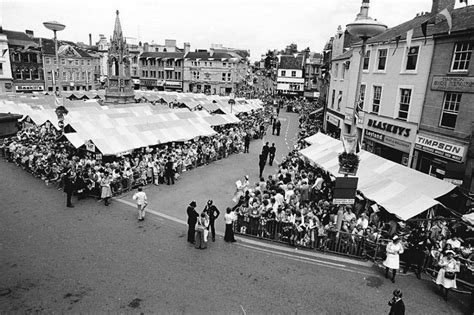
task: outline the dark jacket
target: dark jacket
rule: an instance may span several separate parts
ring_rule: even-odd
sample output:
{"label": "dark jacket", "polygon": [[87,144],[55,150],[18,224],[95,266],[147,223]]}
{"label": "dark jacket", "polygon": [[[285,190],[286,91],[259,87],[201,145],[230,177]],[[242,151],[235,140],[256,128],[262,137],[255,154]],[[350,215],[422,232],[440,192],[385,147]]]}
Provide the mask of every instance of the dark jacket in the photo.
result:
{"label": "dark jacket", "polygon": [[191,225],[195,225],[197,223],[197,219],[199,216],[198,212],[193,207],[189,206],[188,206],[187,210],[188,220],[188,224]]}
{"label": "dark jacket", "polygon": [[75,177],[71,177],[71,176],[69,173],[65,175],[64,182],[64,190],[66,193],[71,192],[73,192],[75,188]]}
{"label": "dark jacket", "polygon": [[220,212],[215,205],[211,205],[210,207],[206,205],[205,209],[202,211],[204,212],[209,216],[209,220],[212,221],[216,220],[220,214]]}
{"label": "dark jacket", "polygon": [[271,156],[275,156],[276,152],[276,147],[273,146],[269,148],[269,155]]}
{"label": "dark jacket", "polygon": [[405,313],[405,306],[403,300],[401,299],[396,302],[393,299],[388,302],[388,303],[391,307],[389,314],[390,315],[404,315]]}

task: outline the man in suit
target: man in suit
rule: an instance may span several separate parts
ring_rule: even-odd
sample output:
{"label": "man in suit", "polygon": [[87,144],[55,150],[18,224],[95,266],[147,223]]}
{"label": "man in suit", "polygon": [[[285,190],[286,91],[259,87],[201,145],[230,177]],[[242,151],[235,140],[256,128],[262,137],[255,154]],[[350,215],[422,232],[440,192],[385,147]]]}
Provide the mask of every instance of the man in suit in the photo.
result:
{"label": "man in suit", "polygon": [[65,175],[64,182],[64,192],[66,192],[67,196],[67,207],[71,207],[70,208],[74,207],[72,204],[71,200],[75,187],[75,174],[72,170],[68,170]]}
{"label": "man in suit", "polygon": [[187,220],[188,226],[188,236],[187,240],[192,244],[196,243],[195,242],[195,228],[199,215],[195,209],[197,205],[195,201],[192,201],[189,205],[187,209],[188,221]]}
{"label": "man in suit", "polygon": [[265,161],[266,162],[269,152],[269,142],[265,142],[267,143],[263,146],[261,154],[263,157]]}
{"label": "man in suit", "polygon": [[280,120],[277,120],[276,125],[277,136],[280,136],[281,122]]}
{"label": "man in suit", "polygon": [[393,296],[391,300],[387,304],[391,307],[390,310],[389,315],[404,315],[405,313],[405,307],[404,303],[402,299],[402,291],[399,289],[395,289],[393,292]]}
{"label": "man in suit", "polygon": [[263,171],[266,164],[266,155],[265,157],[262,153],[259,157],[259,177],[262,177]]}
{"label": "man in suit", "polygon": [[174,179],[175,173],[174,168],[174,164],[172,161],[171,157],[169,157],[167,162],[165,165],[165,176],[167,179],[167,185],[170,185],[170,181],[174,186]]}
{"label": "man in suit", "polygon": [[203,212],[207,214],[209,218],[209,225],[208,229],[211,229],[212,241],[215,242],[215,224],[214,226],[215,221],[218,217],[220,214],[220,212],[215,205],[214,205],[212,200],[208,200],[206,207],[204,208]]}
{"label": "man in suit", "polygon": [[272,145],[269,149],[269,164],[271,167],[274,160],[276,154],[276,150],[275,143],[272,143]]}

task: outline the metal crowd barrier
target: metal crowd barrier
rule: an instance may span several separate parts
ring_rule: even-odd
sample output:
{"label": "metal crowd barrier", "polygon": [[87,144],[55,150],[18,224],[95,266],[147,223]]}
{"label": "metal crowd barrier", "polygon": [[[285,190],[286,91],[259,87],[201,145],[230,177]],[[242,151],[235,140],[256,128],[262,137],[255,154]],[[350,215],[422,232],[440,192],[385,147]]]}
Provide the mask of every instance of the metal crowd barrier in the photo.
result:
{"label": "metal crowd barrier", "polygon": [[[339,231],[331,230],[327,231],[324,235],[319,235],[316,229],[311,231],[297,230],[292,223],[286,222],[279,222],[274,219],[268,220],[248,215],[237,214],[237,219],[234,223],[234,233],[242,236],[262,239],[266,240],[295,246],[311,250],[315,250],[337,254],[359,259],[363,259],[370,260],[377,263],[381,263],[385,259],[386,251],[386,246],[390,240],[386,239],[380,239],[373,241],[367,237]],[[461,257],[457,257],[461,264],[460,272],[456,276],[459,287],[457,291],[463,293],[470,293],[474,286],[474,261]],[[429,258],[428,253],[424,259],[423,271],[432,277],[436,277],[438,270],[437,261]],[[400,262],[402,271],[406,264],[401,258]]]}

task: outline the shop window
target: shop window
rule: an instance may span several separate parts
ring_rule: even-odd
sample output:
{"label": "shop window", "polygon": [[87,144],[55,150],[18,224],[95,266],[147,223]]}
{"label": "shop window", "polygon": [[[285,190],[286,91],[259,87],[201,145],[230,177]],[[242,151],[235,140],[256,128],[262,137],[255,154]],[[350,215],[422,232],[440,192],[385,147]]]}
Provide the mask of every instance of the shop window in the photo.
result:
{"label": "shop window", "polygon": [[21,60],[20,53],[13,53],[12,55],[14,63],[15,62],[20,62]]}
{"label": "shop window", "polygon": [[377,70],[381,71],[385,71],[386,67],[387,53],[387,49],[381,49],[379,50],[378,51],[378,57]]}
{"label": "shop window", "polygon": [[400,103],[398,115],[398,119],[404,120],[406,121],[408,117],[409,107],[410,106],[411,94],[412,90],[410,89],[406,89],[402,88],[401,90],[400,88]]}
{"label": "shop window", "polygon": [[363,62],[363,70],[367,70],[369,69],[370,55],[370,50],[367,50],[364,57]]}
{"label": "shop window", "polygon": [[21,56],[21,62],[25,63],[29,63],[30,61],[30,54],[26,53],[22,53]]}
{"label": "shop window", "polygon": [[419,47],[417,46],[413,47],[410,47],[408,50],[407,57],[406,70],[416,70],[417,64],[418,55],[419,51]]}
{"label": "shop window", "polygon": [[231,81],[231,73],[228,73],[227,76],[227,80],[230,81]]}
{"label": "shop window", "polygon": [[373,89],[373,96],[372,109],[372,113],[378,114],[379,113],[381,100],[382,88],[381,86],[374,86]]}
{"label": "shop window", "polygon": [[284,70],[281,71],[281,76],[284,76],[282,77],[286,76],[286,71]]}
{"label": "shop window", "polygon": [[0,62],[0,75],[3,75],[3,63]]}
{"label": "shop window", "polygon": [[292,71],[291,74],[292,77],[296,77],[296,71]]}
{"label": "shop window", "polygon": [[32,69],[31,72],[31,77],[33,80],[37,80],[41,77],[39,77],[39,73],[37,69]]}
{"label": "shop window", "polygon": [[457,117],[459,112],[459,108],[462,94],[458,93],[446,92],[445,94],[442,113],[441,112],[440,126],[446,128],[450,129],[454,129],[456,124]]}
{"label": "shop window", "polygon": [[472,54],[473,46],[472,42],[465,42],[463,43],[456,43],[452,62],[451,71],[468,71],[470,59]]}

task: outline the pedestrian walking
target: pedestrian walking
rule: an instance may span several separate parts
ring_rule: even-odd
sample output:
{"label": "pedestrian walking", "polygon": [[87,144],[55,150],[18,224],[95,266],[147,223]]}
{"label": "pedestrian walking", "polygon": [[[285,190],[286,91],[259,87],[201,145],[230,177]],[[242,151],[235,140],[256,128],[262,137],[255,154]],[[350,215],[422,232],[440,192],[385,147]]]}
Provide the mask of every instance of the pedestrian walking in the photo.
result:
{"label": "pedestrian walking", "polygon": [[264,155],[262,153],[259,157],[259,177],[262,177],[263,173],[266,163],[266,157],[262,156]]}
{"label": "pedestrian walking", "polygon": [[[276,119],[274,119],[272,125],[272,135],[274,135],[276,130]],[[273,115],[272,118],[273,120]]]}
{"label": "pedestrian walking", "polygon": [[249,153],[249,148],[251,137],[250,138],[250,133],[247,132],[244,139],[244,153]]}
{"label": "pedestrian walking", "polygon": [[261,153],[263,156],[265,160],[265,162],[266,162],[269,152],[269,142],[265,142],[267,143],[262,147],[262,151]]}
{"label": "pedestrian walking", "polygon": [[138,216],[138,221],[143,221],[145,218],[145,209],[148,203],[147,202],[147,198],[146,193],[142,191],[142,187],[138,187],[138,191],[132,196],[133,200],[136,200],[137,204]]}
{"label": "pedestrian walking", "polygon": [[173,186],[174,184],[174,179],[175,175],[174,164],[170,156],[168,159],[168,160],[165,165],[165,176],[167,181],[167,185],[170,185],[170,182]]}
{"label": "pedestrian walking", "polygon": [[262,123],[259,128],[259,133],[260,131],[259,138],[262,139],[263,139],[265,131],[265,127],[263,123]]}
{"label": "pedestrian walking", "polygon": [[225,224],[226,224],[225,228],[225,232],[224,239],[227,242],[236,242],[235,237],[234,239],[233,223],[235,220],[235,216],[230,207],[227,207],[226,212],[224,215]]}
{"label": "pedestrian walking", "polygon": [[460,270],[460,263],[454,258],[455,252],[449,249],[444,252],[445,255],[440,260],[438,264],[441,268],[438,273],[437,277],[436,282],[440,289],[443,295],[446,302],[448,298],[448,291],[452,288],[457,288],[456,281],[456,275]]}
{"label": "pedestrian walking", "polygon": [[197,219],[199,215],[195,209],[197,205],[195,201],[192,201],[189,205],[187,209],[188,221],[187,220],[188,226],[188,236],[187,241],[194,245],[195,242],[195,229],[197,221]]}
{"label": "pedestrian walking", "polygon": [[197,219],[196,225],[195,240],[195,248],[198,249],[203,249],[207,248],[207,239],[209,220],[206,214],[206,213],[203,212]]}
{"label": "pedestrian walking", "polygon": [[64,178],[64,191],[67,195],[67,207],[71,208],[75,206],[71,202],[73,191],[74,193],[75,185],[75,174],[72,170],[68,170]]}
{"label": "pedestrian walking", "polygon": [[275,143],[272,143],[272,145],[269,149],[269,164],[271,167],[274,160],[276,154],[276,150]]}
{"label": "pedestrian walking", "polygon": [[395,235],[392,240],[387,244],[386,249],[386,254],[387,256],[383,264],[386,268],[385,273],[385,277],[388,278],[388,273],[390,268],[392,271],[392,275],[391,280],[394,284],[395,280],[396,272],[400,267],[399,262],[399,255],[404,252],[404,248],[400,242],[400,238],[396,235]]}
{"label": "pedestrian walking", "polygon": [[217,207],[213,204],[213,200],[208,200],[208,201],[203,211],[208,216],[209,222],[208,230],[210,230],[213,243],[214,241],[215,243],[215,220],[219,217],[220,213],[220,212]]}
{"label": "pedestrian walking", "polygon": [[402,299],[402,291],[399,289],[395,289],[393,292],[393,296],[391,300],[388,303],[389,307],[390,305],[390,310],[389,315],[404,315],[405,313],[405,307],[404,302]]}
{"label": "pedestrian walking", "polygon": [[280,136],[281,125],[281,121],[278,119],[276,123],[276,126],[277,136]]}
{"label": "pedestrian walking", "polygon": [[106,172],[100,183],[101,189],[101,200],[102,198],[105,202],[105,206],[107,206],[110,204],[109,200],[112,196],[111,184],[112,180],[112,175],[107,172]]}

